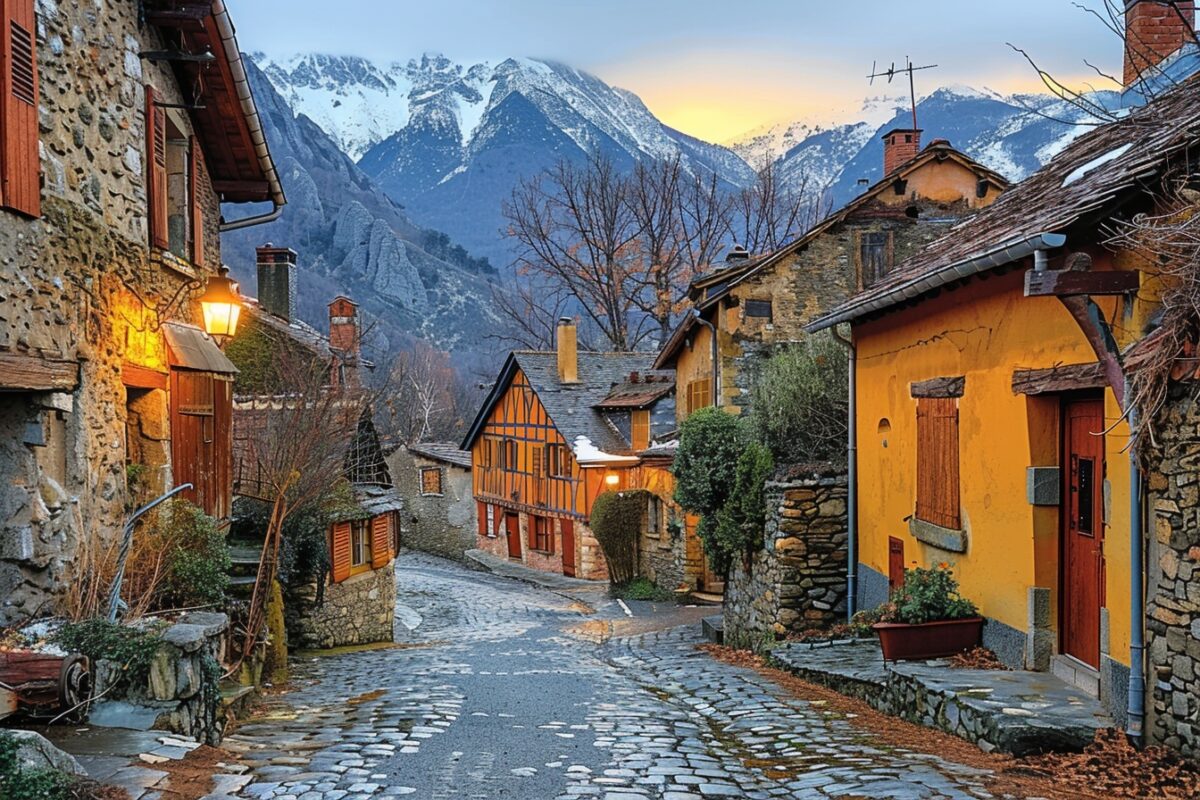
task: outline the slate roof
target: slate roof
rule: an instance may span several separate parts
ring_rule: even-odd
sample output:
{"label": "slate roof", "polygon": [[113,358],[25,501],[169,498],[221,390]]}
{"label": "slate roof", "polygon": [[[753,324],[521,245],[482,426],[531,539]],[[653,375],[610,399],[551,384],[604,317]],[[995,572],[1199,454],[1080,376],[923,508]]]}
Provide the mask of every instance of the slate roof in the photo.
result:
{"label": "slate roof", "polygon": [[[335,357],[348,362],[353,358],[349,353],[331,347],[328,337],[304,321],[298,319],[286,320],[263,309],[256,299],[243,297],[243,310],[260,323],[271,330],[288,336],[324,360],[330,361]],[[359,365],[368,369],[374,369],[374,363],[360,357],[357,361]]]}
{"label": "slate roof", "polygon": [[[809,230],[785,246],[739,265],[707,273],[694,279],[689,288],[689,294],[696,308],[703,310],[710,307],[747,279],[772,266],[837,226],[895,184],[930,162],[953,160],[988,180],[996,188],[1005,192],[1011,183],[1003,176],[957,150],[946,139],[936,139],[930,143],[913,158],[905,162]],[[690,314],[684,317],[661,349],[655,361],[655,367],[660,368],[667,364],[686,339],[686,335],[697,323],[695,317]]]}
{"label": "slate roof", "polygon": [[457,444],[445,442],[424,442],[410,445],[405,448],[410,452],[429,459],[468,469],[472,469],[472,456],[470,452],[459,448]]}
{"label": "slate roof", "polygon": [[1015,245],[1043,233],[1068,234],[1067,245],[1071,244],[1069,233],[1073,227],[1102,220],[1132,194],[1155,190],[1147,183],[1160,174],[1173,155],[1200,145],[1200,85],[1195,77],[1117,121],[1099,127],[1077,139],[1049,163],[975,215],[955,225],[949,232],[900,265],[881,281],[826,313],[809,327],[814,330],[830,326],[836,317],[854,319],[869,312],[856,310],[868,303],[880,302],[922,278],[948,270],[1009,245]]}
{"label": "slate roof", "polygon": [[649,370],[654,356],[640,353],[578,352],[578,384],[564,384],[558,380],[557,357],[556,352],[514,351],[510,355],[491,391],[480,409],[461,446],[462,450],[469,450],[482,431],[489,415],[509,387],[518,369],[523,373],[560,434],[572,445],[579,436],[586,436],[596,448],[614,455],[633,455],[630,445],[595,406],[606,398],[615,385],[623,383],[632,372]]}
{"label": "slate roof", "polygon": [[599,409],[611,410],[632,409],[643,409],[653,404],[658,400],[672,393],[675,387],[675,373],[671,370],[655,370],[647,372],[627,375],[624,381],[614,386],[605,398],[594,406]]}

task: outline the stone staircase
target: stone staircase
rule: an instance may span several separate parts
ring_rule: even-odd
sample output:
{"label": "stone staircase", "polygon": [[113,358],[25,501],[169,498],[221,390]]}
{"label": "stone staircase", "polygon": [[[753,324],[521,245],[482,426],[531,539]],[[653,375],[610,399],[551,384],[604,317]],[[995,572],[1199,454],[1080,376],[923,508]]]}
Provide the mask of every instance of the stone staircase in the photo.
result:
{"label": "stone staircase", "polygon": [[261,544],[249,542],[235,542],[230,545],[231,566],[228,573],[230,578],[228,593],[232,597],[244,599],[249,599],[255,582],[261,553]]}

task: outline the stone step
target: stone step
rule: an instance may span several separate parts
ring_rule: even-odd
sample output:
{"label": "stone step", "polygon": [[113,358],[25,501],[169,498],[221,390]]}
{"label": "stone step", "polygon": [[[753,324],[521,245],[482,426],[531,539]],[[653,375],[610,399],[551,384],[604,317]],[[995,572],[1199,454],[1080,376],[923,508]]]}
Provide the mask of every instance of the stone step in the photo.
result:
{"label": "stone step", "polygon": [[714,615],[703,618],[702,624],[703,635],[707,641],[720,645],[724,643],[723,615]]}

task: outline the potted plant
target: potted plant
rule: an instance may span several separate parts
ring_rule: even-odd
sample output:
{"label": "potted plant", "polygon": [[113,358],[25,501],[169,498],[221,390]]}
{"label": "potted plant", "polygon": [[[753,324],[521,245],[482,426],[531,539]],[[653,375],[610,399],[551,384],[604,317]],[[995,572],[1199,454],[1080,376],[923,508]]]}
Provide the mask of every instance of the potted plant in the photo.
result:
{"label": "potted plant", "polygon": [[947,565],[943,563],[932,569],[917,568],[906,571],[903,585],[893,593],[891,600],[879,609],[879,621],[871,627],[879,637],[885,661],[915,660],[945,657],[969,650],[980,644],[983,621],[974,603],[960,596],[957,583]]}

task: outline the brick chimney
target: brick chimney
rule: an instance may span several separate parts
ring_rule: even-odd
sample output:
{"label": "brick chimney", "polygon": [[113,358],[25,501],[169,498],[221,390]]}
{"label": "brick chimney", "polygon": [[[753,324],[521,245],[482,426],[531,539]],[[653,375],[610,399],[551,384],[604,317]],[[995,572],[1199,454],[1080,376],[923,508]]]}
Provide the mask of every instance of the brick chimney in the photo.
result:
{"label": "brick chimney", "polygon": [[558,375],[560,382],[566,384],[578,383],[578,365],[577,334],[575,322],[570,317],[561,317],[558,322],[556,334],[556,344]]}
{"label": "brick chimney", "polygon": [[1125,0],[1125,44],[1123,80],[1126,87],[1133,85],[1145,73],[1149,70],[1147,77],[1154,77],[1155,73],[1152,68],[1162,62],[1186,44],[1194,41],[1193,34],[1195,27],[1195,0],[1178,0],[1174,3],[1163,0]]}
{"label": "brick chimney", "polygon": [[355,387],[360,385],[358,372],[361,341],[359,320],[356,303],[344,296],[338,296],[329,305],[329,337],[330,347],[341,355],[333,359],[331,374],[331,384],[336,387],[344,386]]}
{"label": "brick chimney", "polygon": [[296,271],[297,253],[289,248],[281,248],[268,244],[256,249],[257,272],[258,284],[257,291],[259,304],[262,309],[289,322],[296,316]]}
{"label": "brick chimney", "polygon": [[884,147],[884,174],[889,175],[896,169],[918,155],[921,148],[921,130],[907,129],[894,129],[883,135]]}

